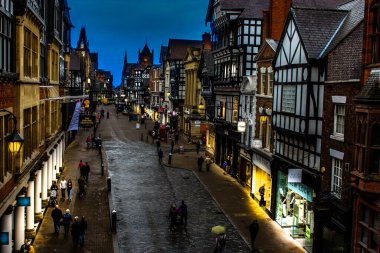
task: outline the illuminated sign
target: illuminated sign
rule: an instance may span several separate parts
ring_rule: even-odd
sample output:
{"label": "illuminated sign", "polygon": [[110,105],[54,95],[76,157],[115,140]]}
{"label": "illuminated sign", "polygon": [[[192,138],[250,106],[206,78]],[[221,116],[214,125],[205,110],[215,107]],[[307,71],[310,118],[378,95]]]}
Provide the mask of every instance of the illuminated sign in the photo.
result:
{"label": "illuminated sign", "polygon": [[95,117],[96,116],[92,115],[81,114],[79,117],[79,123],[80,127],[86,128],[90,128],[94,126],[96,121]]}
{"label": "illuminated sign", "polygon": [[17,204],[15,205],[20,206],[28,206],[32,205],[30,203],[30,197],[17,197]]}
{"label": "illuminated sign", "polygon": [[0,245],[9,245],[9,232],[0,232]]}
{"label": "illuminated sign", "polygon": [[302,181],[302,169],[289,169],[288,172],[288,182],[293,183],[301,183]]}
{"label": "illuminated sign", "polygon": [[239,121],[237,127],[238,132],[239,132],[241,133],[246,131],[246,122],[244,121]]}

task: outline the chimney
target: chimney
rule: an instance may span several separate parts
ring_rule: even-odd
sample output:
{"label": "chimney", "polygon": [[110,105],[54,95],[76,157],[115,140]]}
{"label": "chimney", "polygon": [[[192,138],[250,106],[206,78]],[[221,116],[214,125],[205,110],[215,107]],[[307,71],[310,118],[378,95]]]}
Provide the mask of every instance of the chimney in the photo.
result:
{"label": "chimney", "polygon": [[204,49],[209,49],[213,48],[211,46],[211,35],[209,33],[205,32],[206,33],[202,34],[203,48]]}

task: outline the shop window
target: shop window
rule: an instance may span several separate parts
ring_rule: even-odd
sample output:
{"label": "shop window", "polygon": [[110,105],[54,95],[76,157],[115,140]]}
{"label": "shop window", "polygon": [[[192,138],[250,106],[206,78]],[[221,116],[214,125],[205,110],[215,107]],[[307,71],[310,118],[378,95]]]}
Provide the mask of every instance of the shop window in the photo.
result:
{"label": "shop window", "polygon": [[363,205],[361,209],[362,213],[361,215],[361,219],[359,223],[360,225],[359,243],[361,250],[360,252],[366,253],[369,252],[378,252],[379,250],[378,242],[379,232],[379,213],[373,210],[368,207]]}
{"label": "shop window", "polygon": [[339,159],[335,158],[332,158],[332,175],[331,188],[332,194],[338,198],[341,198],[342,177],[343,161]]}

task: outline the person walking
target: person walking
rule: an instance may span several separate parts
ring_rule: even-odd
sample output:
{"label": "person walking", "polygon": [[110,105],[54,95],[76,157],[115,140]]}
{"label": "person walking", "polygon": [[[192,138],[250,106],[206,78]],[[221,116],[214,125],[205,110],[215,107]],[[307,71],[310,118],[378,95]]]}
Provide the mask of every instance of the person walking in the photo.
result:
{"label": "person walking", "polygon": [[204,161],[204,159],[201,155],[198,159],[197,164],[198,162],[198,169],[201,173],[202,170],[202,166]]}
{"label": "person walking", "polygon": [[73,184],[71,179],[68,179],[67,184],[67,189],[68,199],[71,203],[72,197],[72,192]]}
{"label": "person walking", "polygon": [[177,209],[175,204],[173,203],[169,210],[169,214],[168,217],[170,221],[170,223],[169,227],[170,231],[174,231],[176,219],[177,217]]}
{"label": "person walking", "polygon": [[79,217],[77,216],[74,217],[74,221],[71,225],[71,234],[73,243],[73,247],[74,249],[78,247],[80,239],[81,227],[81,225],[79,221]]}
{"label": "person walking", "polygon": [[24,244],[20,247],[20,251],[18,252],[23,253],[35,253],[35,249],[34,248],[31,244],[31,242],[27,239],[25,239]]}
{"label": "person walking", "polygon": [[86,163],[83,170],[84,176],[85,181],[88,182],[88,179],[90,170],[90,166],[87,161]]}
{"label": "person walking", "polygon": [[68,234],[71,222],[72,222],[72,216],[69,209],[66,209],[65,214],[63,214],[63,218],[64,232],[64,238],[67,238],[68,236]]}
{"label": "person walking", "polygon": [[53,181],[53,183],[50,188],[50,206],[53,207],[55,206],[58,193],[58,187],[56,181]]}
{"label": "person walking", "polygon": [[87,148],[90,148],[91,140],[91,135],[88,135],[86,139]]}
{"label": "person walking", "polygon": [[63,214],[61,208],[60,210],[58,203],[53,210],[51,214],[52,220],[53,218],[54,228],[54,232],[58,237],[60,230],[60,224],[62,217],[63,219]]}
{"label": "person walking", "polygon": [[82,246],[83,246],[85,238],[85,233],[87,229],[88,225],[87,220],[86,222],[85,216],[82,216],[80,223],[81,226],[79,227],[81,228],[79,241],[79,245]]}
{"label": "person walking", "polygon": [[79,197],[81,198],[86,194],[85,189],[85,183],[86,185],[84,178],[82,176],[78,179],[79,193]]}
{"label": "person walking", "polygon": [[67,182],[65,178],[66,177],[62,177],[62,180],[60,181],[61,195],[62,199],[65,199],[66,196],[65,196],[67,188]]}
{"label": "person walking", "polygon": [[159,163],[161,166],[163,157],[163,152],[161,148],[160,148],[158,152]]}
{"label": "person walking", "polygon": [[156,142],[157,149],[159,152],[160,149],[160,144],[161,146],[159,138]]}
{"label": "person walking", "polygon": [[254,221],[250,224],[249,228],[251,240],[251,244],[252,252],[256,252],[257,250],[254,245],[255,239],[259,231],[259,224],[257,220],[252,220]]}
{"label": "person walking", "polygon": [[197,141],[196,146],[196,150],[197,154],[199,154],[200,148],[201,144],[200,146],[200,141]]}
{"label": "person walking", "polygon": [[187,206],[184,201],[183,199],[179,208],[180,209],[181,221],[181,222],[184,226],[185,228],[187,225],[187,214],[188,214],[187,210]]}
{"label": "person walking", "polygon": [[81,159],[78,165],[78,170],[81,171],[81,168],[85,165]]}
{"label": "person walking", "polygon": [[226,234],[224,233],[220,234],[219,234],[216,239],[216,245],[215,243],[214,253],[223,253],[225,252],[226,238]]}

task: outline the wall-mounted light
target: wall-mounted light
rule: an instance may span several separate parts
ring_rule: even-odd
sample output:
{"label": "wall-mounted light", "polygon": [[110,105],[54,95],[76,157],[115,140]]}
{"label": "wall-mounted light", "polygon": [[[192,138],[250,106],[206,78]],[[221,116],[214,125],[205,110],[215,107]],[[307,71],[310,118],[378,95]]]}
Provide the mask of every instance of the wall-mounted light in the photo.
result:
{"label": "wall-mounted light", "polygon": [[11,112],[5,109],[0,109],[0,112],[6,112],[10,114],[12,118],[14,127],[12,133],[6,136],[5,139],[8,144],[9,151],[13,154],[17,154],[21,149],[22,145],[23,145],[24,141],[23,137],[20,136],[17,130],[17,120],[14,114]]}

